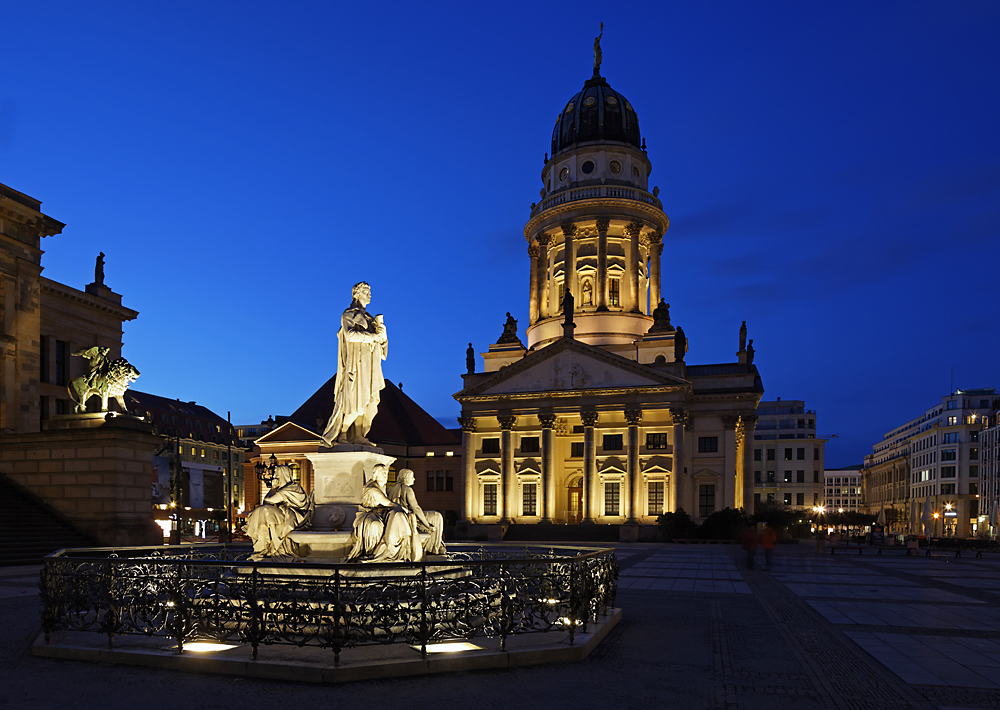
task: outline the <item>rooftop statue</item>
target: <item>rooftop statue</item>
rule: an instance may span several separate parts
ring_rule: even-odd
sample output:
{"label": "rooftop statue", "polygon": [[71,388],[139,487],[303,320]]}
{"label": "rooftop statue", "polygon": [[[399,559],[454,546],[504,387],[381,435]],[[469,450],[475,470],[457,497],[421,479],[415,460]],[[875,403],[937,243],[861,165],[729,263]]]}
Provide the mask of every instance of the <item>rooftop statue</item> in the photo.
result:
{"label": "rooftop statue", "polygon": [[[397,482],[389,489],[388,498],[407,511],[411,530],[413,557],[411,561],[419,561],[424,554],[435,555],[445,555],[446,549],[443,540],[444,517],[439,511],[424,511],[417,501],[415,493],[412,488],[414,481],[414,472],[409,469],[403,469],[398,473]],[[428,533],[429,537],[422,544],[419,533]]]}
{"label": "rooftop statue", "polygon": [[671,325],[669,309],[670,304],[661,299],[654,309],[653,314],[654,321],[651,327],[649,328],[648,333],[652,334],[666,332],[672,332],[676,329]]}
{"label": "rooftop statue", "polygon": [[253,553],[250,559],[258,561],[265,559],[289,560],[296,557],[289,535],[292,531],[304,527],[311,521],[314,507],[313,498],[305,492],[301,485],[294,480],[291,467],[279,464],[275,469],[275,478],[273,487],[263,500],[263,504],[253,509],[247,518],[246,532],[253,542]]}
{"label": "rooftop statue", "polygon": [[502,334],[496,344],[521,344],[517,334],[517,325],[518,321],[514,319],[510,312],[507,312]]}
{"label": "rooftop statue", "polygon": [[382,374],[381,361],[387,358],[387,337],[382,314],[371,316],[365,309],[371,299],[370,285],[360,282],[352,288],[352,301],[350,307],[344,311],[338,336],[338,366],[335,382],[335,405],[322,437],[329,447],[338,444],[371,445],[366,436],[377,413],[381,390],[386,386]]}
{"label": "rooftop statue", "polygon": [[751,339],[748,344],[746,350],[747,356],[746,360],[748,365],[753,364],[755,352],[753,345],[753,340]]}
{"label": "rooftop statue", "polygon": [[86,412],[86,404],[90,397],[96,395],[101,397],[101,412],[108,412],[108,397],[113,397],[117,402],[122,413],[127,413],[123,394],[140,375],[139,371],[123,358],[119,357],[109,361],[107,357],[110,348],[95,346],[72,354],[90,360],[90,370],[88,374],[71,380],[67,388],[71,397],[75,403],[75,413]]}
{"label": "rooftop statue", "polygon": [[739,332],[739,352],[746,352],[747,330],[746,321],[744,320],[741,325]]}
{"label": "rooftop statue", "polygon": [[388,497],[384,488],[387,481],[387,467],[383,464],[376,464],[371,479],[365,485],[362,491],[360,507],[354,522],[352,548],[344,562],[408,562],[413,560],[413,535],[407,511]]}
{"label": "rooftop statue", "polygon": [[595,38],[594,45],[594,76],[596,77],[600,75],[600,69],[602,61],[602,53],[600,45],[600,41],[603,35],[603,21],[600,24],[600,34]]}
{"label": "rooftop statue", "polygon": [[475,352],[471,342],[470,342],[466,352],[466,358],[467,374],[475,374]]}
{"label": "rooftop statue", "polygon": [[104,260],[105,254],[100,252],[95,264],[95,283],[100,286],[104,286],[104,268],[105,264]]}

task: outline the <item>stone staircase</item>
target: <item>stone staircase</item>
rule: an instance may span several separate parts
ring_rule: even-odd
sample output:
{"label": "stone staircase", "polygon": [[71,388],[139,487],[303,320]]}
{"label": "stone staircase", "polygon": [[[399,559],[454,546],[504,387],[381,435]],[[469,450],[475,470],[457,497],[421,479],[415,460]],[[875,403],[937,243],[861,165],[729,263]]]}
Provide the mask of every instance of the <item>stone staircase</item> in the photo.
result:
{"label": "stone staircase", "polygon": [[615,543],[619,542],[619,525],[578,524],[574,525],[550,524],[515,524],[509,526],[503,538],[504,542],[578,542]]}
{"label": "stone staircase", "polygon": [[0,475],[0,566],[39,564],[43,557],[57,550],[68,547],[89,547],[95,544],[77,530],[57,512],[28,491]]}

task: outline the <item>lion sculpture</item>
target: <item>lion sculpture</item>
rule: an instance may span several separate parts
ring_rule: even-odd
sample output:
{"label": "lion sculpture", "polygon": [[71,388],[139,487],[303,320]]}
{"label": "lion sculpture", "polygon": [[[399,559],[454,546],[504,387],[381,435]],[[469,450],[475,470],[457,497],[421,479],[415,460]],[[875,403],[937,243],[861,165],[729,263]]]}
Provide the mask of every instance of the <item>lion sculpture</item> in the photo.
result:
{"label": "lion sculpture", "polygon": [[90,362],[90,370],[88,374],[71,380],[68,387],[69,394],[76,404],[75,413],[83,413],[86,409],[86,404],[90,397],[96,395],[101,397],[101,412],[108,412],[108,401],[111,396],[117,401],[122,413],[127,413],[123,395],[140,374],[126,359],[119,357],[109,361],[107,357],[110,348],[95,346],[72,354],[84,358]]}

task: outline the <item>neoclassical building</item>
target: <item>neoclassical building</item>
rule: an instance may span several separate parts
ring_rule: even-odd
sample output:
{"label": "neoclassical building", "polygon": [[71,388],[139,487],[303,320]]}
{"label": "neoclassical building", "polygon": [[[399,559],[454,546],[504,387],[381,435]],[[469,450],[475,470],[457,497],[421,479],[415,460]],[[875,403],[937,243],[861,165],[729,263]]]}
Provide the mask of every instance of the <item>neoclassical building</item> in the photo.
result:
{"label": "neoclassical building", "polygon": [[655,187],[650,190],[651,165],[633,106],[602,77],[597,64],[592,77],[561,107],[541,176],[543,186],[524,230],[529,258],[529,323],[522,342],[516,323],[509,315],[502,337],[483,354],[483,368],[478,372],[471,348],[462,390],[455,395],[462,407],[464,486],[463,519],[473,523],[654,523],[658,514],[682,508],[698,520],[725,507],[751,507],[753,494],[752,459],[755,410],[764,390],[742,327],[735,362],[697,365],[685,363],[688,342],[682,330],[671,324],[668,304],[661,301],[661,261],[669,222]]}

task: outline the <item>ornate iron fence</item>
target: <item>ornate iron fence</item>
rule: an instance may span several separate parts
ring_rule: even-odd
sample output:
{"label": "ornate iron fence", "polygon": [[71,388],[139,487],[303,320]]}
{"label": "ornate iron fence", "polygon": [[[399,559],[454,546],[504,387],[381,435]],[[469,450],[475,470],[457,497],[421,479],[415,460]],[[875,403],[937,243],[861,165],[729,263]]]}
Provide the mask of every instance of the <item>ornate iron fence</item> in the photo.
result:
{"label": "ornate iron fence", "polygon": [[499,639],[502,650],[511,635],[561,631],[571,640],[615,604],[618,570],[614,550],[573,547],[522,548],[451,546],[447,560],[411,564],[303,564],[248,561],[249,547],[212,545],[152,548],[63,550],[46,558],[40,579],[43,629],[47,643],[53,630],[86,631],[104,634],[113,648],[115,636],[140,635],[171,638],[182,653],[185,644],[197,640],[250,644],[255,659],[261,645],[284,644],[332,649],[336,666],[343,649],[367,645],[402,643],[417,647],[425,657],[428,644],[485,637]]}

